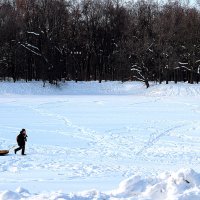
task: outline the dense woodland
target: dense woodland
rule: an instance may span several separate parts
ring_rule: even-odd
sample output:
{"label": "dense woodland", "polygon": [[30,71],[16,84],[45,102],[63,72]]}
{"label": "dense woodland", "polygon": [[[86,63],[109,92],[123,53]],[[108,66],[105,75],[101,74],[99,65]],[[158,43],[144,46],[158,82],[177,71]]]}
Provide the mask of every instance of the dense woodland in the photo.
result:
{"label": "dense woodland", "polygon": [[191,7],[187,3],[179,1],[173,1],[163,2],[146,0],[134,1],[106,0],[81,0],[77,1],[53,0],[34,0],[18,1],[0,0],[0,76],[2,80],[11,80],[16,81],[22,79],[27,81],[38,80],[48,81],[55,84],[62,80],[88,81],[93,80],[118,80],[122,81],[135,80],[142,80],[148,88],[150,81],[156,81],[160,83],[172,81],[176,83],[179,81],[186,81],[192,84],[200,82],[200,12],[197,7]]}

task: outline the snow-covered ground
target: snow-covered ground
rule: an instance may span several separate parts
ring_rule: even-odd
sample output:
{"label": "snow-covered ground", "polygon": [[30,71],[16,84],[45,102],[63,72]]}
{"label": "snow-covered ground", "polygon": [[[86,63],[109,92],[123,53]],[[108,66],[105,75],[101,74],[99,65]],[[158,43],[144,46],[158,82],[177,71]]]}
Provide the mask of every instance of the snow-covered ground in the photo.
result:
{"label": "snow-covered ground", "polygon": [[26,150],[27,156],[15,155],[13,149],[11,149],[8,155],[0,157],[0,200],[35,199],[82,199],[86,200],[93,199],[121,199],[144,200],[200,200],[200,195],[200,110],[200,85],[179,84],[159,85],[154,84],[148,89],[140,82],[104,82],[100,84],[96,82],[68,82],[55,86],[48,85],[44,88],[42,82],[34,82],[30,83],[20,82],[16,83],[0,82],[0,150],[12,148],[16,144],[16,137],[22,127],[27,129],[28,139]]}

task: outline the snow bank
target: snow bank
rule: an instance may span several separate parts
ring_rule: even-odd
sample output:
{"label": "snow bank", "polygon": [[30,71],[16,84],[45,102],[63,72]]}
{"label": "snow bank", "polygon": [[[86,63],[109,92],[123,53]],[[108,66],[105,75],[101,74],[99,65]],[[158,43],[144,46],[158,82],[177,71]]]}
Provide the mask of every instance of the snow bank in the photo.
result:
{"label": "snow bank", "polygon": [[0,95],[12,94],[23,95],[135,95],[158,96],[200,96],[200,84],[196,84],[180,83],[174,84],[172,81],[168,84],[162,83],[164,84],[160,84],[150,83],[151,87],[147,89],[143,83],[135,81],[136,82],[125,82],[123,83],[119,81],[115,81],[111,82],[112,81],[104,82],[100,83],[96,81],[84,82],[79,82],[69,81],[64,83],[60,82],[58,86],[52,85],[48,83],[43,88],[43,82],[39,81],[27,82],[20,81],[15,83],[11,82],[0,82]]}
{"label": "snow bank", "polygon": [[146,94],[149,96],[200,96],[200,85],[198,84],[179,83],[176,84],[173,82],[168,83],[170,84],[164,84],[166,83],[160,84],[151,84],[151,86]]}
{"label": "snow bank", "polygon": [[77,82],[71,81],[63,83],[64,82],[60,82],[58,86],[49,84],[50,83],[46,83],[45,87],[43,87],[43,82],[39,81],[39,82],[34,81],[32,82],[15,82],[17,83],[9,82],[0,82],[0,95],[5,94],[31,95],[91,95],[89,94],[96,95],[119,95],[134,94],[141,93],[145,88],[144,84],[143,84],[139,82],[127,82],[123,83],[118,81],[108,82],[104,82],[100,83],[96,81],[84,82]]}
{"label": "snow bank", "polygon": [[121,199],[144,200],[200,200],[200,174],[191,169],[182,169],[176,172],[162,174],[155,178],[150,178],[144,179],[140,176],[133,176],[123,181],[119,184],[119,188],[110,192],[100,192],[96,190],[85,191],[77,193],[72,193],[68,194],[61,192],[42,193],[38,194],[32,194],[27,190],[23,188],[19,188],[15,191],[0,191],[0,200],[8,200],[31,199],[49,199],[53,200],[60,199],[82,199],[86,200],[95,199]]}

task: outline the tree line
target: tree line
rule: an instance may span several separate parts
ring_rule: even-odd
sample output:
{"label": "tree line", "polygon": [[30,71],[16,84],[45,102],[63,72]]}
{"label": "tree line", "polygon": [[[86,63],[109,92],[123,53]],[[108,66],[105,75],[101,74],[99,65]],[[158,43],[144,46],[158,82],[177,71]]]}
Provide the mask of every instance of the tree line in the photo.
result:
{"label": "tree line", "polygon": [[176,83],[179,81],[186,81],[192,84],[200,82],[200,13],[198,9],[180,1],[169,1],[164,3],[152,0],[127,1],[113,0],[42,0],[25,0],[20,3],[16,4],[16,1],[0,0],[0,77],[2,80],[11,79],[15,81],[22,79],[27,81],[38,80],[48,81],[55,84],[62,80],[88,81],[93,80],[118,80],[122,81],[135,80],[143,81],[149,88],[149,81],[155,81],[159,83],[173,81]]}

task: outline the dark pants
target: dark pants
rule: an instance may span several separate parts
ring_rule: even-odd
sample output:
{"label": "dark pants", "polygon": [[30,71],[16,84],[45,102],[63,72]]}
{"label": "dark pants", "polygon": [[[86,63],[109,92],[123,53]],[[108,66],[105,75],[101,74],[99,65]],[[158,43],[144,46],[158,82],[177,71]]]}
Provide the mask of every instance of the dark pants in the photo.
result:
{"label": "dark pants", "polygon": [[16,150],[15,148],[15,152],[16,152],[22,149],[22,153],[21,154],[23,155],[25,151],[25,145],[21,146],[19,146]]}

